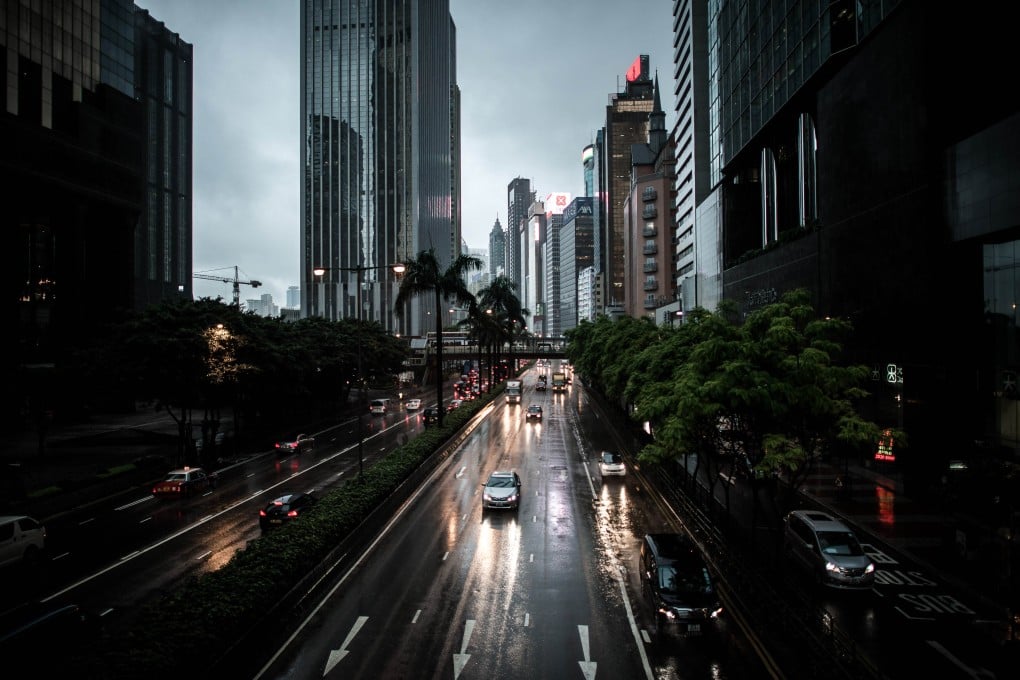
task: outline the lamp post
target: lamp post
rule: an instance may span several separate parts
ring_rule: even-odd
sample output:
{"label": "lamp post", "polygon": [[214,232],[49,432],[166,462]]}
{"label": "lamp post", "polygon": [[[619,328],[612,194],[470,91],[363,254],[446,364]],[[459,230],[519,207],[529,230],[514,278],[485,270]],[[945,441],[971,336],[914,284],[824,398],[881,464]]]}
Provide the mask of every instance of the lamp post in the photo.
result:
{"label": "lamp post", "polygon": [[[357,318],[358,322],[363,321],[362,288],[363,272],[370,270],[391,270],[394,274],[401,275],[407,268],[402,262],[390,265],[378,266],[365,266],[360,264],[355,267],[316,267],[312,270],[315,277],[322,277],[327,271],[356,272],[357,288],[356,296]],[[357,363],[358,379],[360,383],[361,407],[357,413],[358,448],[359,480],[363,479],[363,445],[364,439],[362,418],[367,405],[366,400],[365,383],[363,373],[362,350],[362,341],[357,341]]]}

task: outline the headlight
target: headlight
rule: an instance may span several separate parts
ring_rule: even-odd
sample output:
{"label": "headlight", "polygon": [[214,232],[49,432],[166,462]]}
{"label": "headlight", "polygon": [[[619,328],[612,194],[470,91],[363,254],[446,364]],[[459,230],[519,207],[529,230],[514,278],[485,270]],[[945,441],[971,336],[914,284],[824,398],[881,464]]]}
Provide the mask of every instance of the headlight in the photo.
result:
{"label": "headlight", "polygon": [[517,499],[517,494],[513,494],[507,497],[507,501],[512,502],[516,501]]}
{"label": "headlight", "polygon": [[826,570],[830,572],[839,572],[840,570],[839,566],[831,562],[826,562]]}
{"label": "headlight", "polygon": [[676,614],[671,608],[663,607],[659,607],[659,613],[664,615],[667,619],[672,620],[676,618]]}
{"label": "headlight", "polygon": [[865,574],[874,572],[875,568],[874,563],[869,563],[867,567],[865,569]]}
{"label": "headlight", "polygon": [[485,501],[491,501],[492,499],[492,495],[487,493],[482,495]]}

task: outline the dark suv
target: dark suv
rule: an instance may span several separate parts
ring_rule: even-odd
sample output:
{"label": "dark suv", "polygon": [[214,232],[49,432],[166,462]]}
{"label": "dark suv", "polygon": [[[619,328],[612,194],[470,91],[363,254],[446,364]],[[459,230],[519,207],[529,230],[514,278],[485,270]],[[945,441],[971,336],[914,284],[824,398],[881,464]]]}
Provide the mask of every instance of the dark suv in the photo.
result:
{"label": "dark suv", "polygon": [[433,424],[439,423],[439,409],[434,406],[425,409],[423,413],[424,424],[427,426]]}
{"label": "dark suv", "polygon": [[657,533],[644,535],[641,550],[641,579],[655,619],[655,634],[660,638],[668,632],[686,638],[718,634],[722,609],[710,571],[698,548],[690,538],[683,534]]}

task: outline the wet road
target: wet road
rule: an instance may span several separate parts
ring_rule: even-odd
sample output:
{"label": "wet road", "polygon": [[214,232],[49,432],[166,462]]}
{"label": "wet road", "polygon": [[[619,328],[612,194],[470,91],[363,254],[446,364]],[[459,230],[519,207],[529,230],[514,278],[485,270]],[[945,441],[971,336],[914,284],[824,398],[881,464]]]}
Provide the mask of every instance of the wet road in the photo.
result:
{"label": "wet road", "polygon": [[[47,522],[47,559],[35,569],[18,575],[19,587],[0,589],[0,612],[17,621],[18,610],[37,600],[47,607],[74,603],[106,629],[121,625],[146,602],[163,594],[190,576],[217,569],[259,534],[258,510],[272,499],[292,491],[309,491],[320,495],[358,472],[356,421],[352,420],[317,434],[315,451],[280,458],[270,449],[244,462],[220,471],[218,487],[190,498],[166,500],[155,499],[146,487],[91,507],[84,513],[70,513]],[[363,456],[367,464],[396,446],[404,437],[413,437],[422,426],[418,414],[402,411],[380,416],[365,417]]]}
{"label": "wet road", "polygon": [[[533,370],[526,375],[523,404],[496,403],[455,454],[446,459],[356,564],[350,566],[255,676],[259,678],[341,677],[346,678],[708,678],[761,677],[740,635],[712,640],[667,640],[654,645],[648,631],[651,618],[643,599],[637,570],[638,543],[646,531],[675,529],[675,520],[659,515],[656,504],[641,491],[636,477],[601,479],[592,453],[610,447],[614,434],[594,416],[576,389],[564,394],[533,391]],[[515,469],[523,480],[520,510],[482,510],[480,493],[489,472]],[[531,402],[544,406],[543,422],[525,421],[524,412]]]}

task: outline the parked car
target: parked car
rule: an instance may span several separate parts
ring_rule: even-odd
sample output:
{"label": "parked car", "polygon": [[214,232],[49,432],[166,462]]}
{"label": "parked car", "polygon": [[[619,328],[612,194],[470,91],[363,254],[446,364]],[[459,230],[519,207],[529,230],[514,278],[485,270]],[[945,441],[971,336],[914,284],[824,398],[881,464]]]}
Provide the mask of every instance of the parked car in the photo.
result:
{"label": "parked car", "polygon": [[483,484],[482,505],[483,510],[488,509],[519,509],[521,492],[521,481],[516,471],[496,471],[491,473],[487,481]]}
{"label": "parked car", "polygon": [[610,451],[602,451],[599,458],[599,468],[602,476],[626,476],[626,466],[622,456],[618,453]]}
{"label": "parked car", "polygon": [[9,516],[0,516],[0,567],[17,564],[31,565],[41,557],[45,550],[46,531],[45,526],[33,518],[25,515],[11,515]]}
{"label": "parked car", "polygon": [[536,404],[531,404],[528,408],[526,412],[526,421],[535,420],[542,421],[543,417],[543,410],[541,406]]}
{"label": "parked car", "polygon": [[708,566],[695,543],[687,535],[671,533],[645,534],[641,547],[641,578],[654,618],[655,631],[658,638],[671,633],[687,639],[718,633],[722,607]]}
{"label": "parked car", "polygon": [[875,566],[872,560],[864,551],[853,531],[842,522],[825,512],[810,510],[794,510],[785,517],[784,542],[787,554],[811,571],[816,583],[838,589],[854,589],[867,590],[873,586]]}
{"label": "parked car", "polygon": [[280,441],[275,444],[275,448],[278,455],[288,455],[292,453],[299,454],[306,451],[310,451],[314,449],[314,436],[302,433],[290,438]]}
{"label": "parked car", "polygon": [[187,467],[171,471],[164,480],[156,483],[152,490],[153,495],[159,498],[176,498],[185,497],[215,488],[218,482],[218,476],[215,472],[207,473],[202,467]]}
{"label": "parked car", "polygon": [[427,426],[431,424],[438,423],[440,414],[438,407],[432,406],[425,409],[423,413],[424,423]]}
{"label": "parked car", "polygon": [[266,531],[275,526],[280,526],[297,518],[313,508],[318,499],[309,493],[297,492],[282,495],[272,500],[263,508],[259,510],[259,523],[262,531]]}
{"label": "parked car", "polygon": [[422,403],[421,399],[413,398],[415,399],[408,399],[405,404],[405,408],[412,411],[420,409]]}

